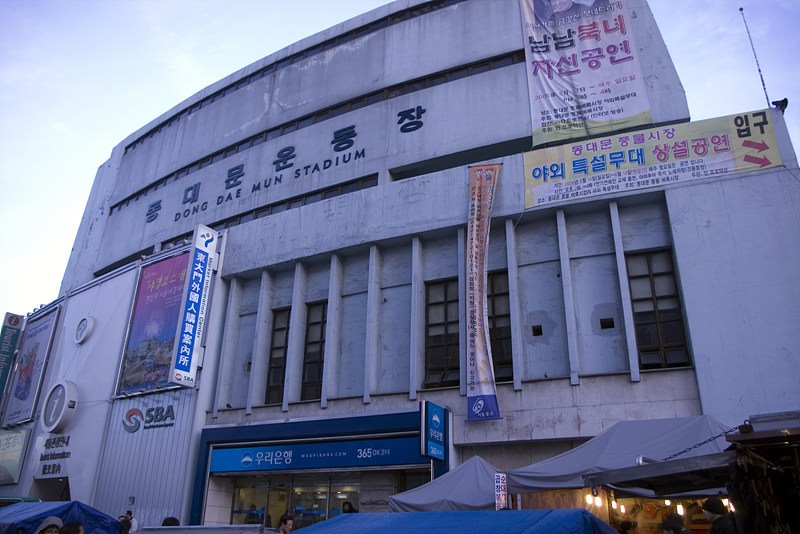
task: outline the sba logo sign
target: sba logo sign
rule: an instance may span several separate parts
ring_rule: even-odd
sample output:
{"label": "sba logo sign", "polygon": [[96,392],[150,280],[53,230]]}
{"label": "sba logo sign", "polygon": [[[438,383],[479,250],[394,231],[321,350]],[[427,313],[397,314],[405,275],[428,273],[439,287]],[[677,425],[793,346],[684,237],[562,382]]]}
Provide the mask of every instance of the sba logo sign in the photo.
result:
{"label": "sba logo sign", "polygon": [[127,411],[122,421],[123,429],[130,433],[135,433],[141,428],[147,429],[152,428],[173,426],[175,418],[173,404],[166,407],[160,406],[146,409],[144,413],[138,408],[133,408]]}

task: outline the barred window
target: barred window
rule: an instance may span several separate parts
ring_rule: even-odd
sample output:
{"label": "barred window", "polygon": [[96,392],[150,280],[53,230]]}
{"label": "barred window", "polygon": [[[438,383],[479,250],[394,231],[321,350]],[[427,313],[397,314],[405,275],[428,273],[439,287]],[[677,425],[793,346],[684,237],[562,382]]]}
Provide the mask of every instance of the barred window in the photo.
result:
{"label": "barred window", "polygon": [[290,309],[285,309],[273,310],[273,321],[268,370],[265,404],[278,404],[282,403],[284,386],[289,327]]}
{"label": "barred window", "polygon": [[687,366],[691,364],[685,331],[685,327],[672,256],[670,249],[625,255],[628,273],[634,320],[634,325],[640,365],[642,369],[651,369]]}
{"label": "barred window", "polygon": [[301,393],[301,400],[312,400],[321,398],[321,393],[323,374],[325,337],[327,305],[327,300],[307,305],[307,317]]}
{"label": "barred window", "polygon": [[457,278],[426,283],[426,339],[424,388],[437,388],[459,385],[459,315],[458,282]]}
{"label": "barred window", "polygon": [[508,274],[505,270],[487,274],[487,309],[490,343],[492,353],[495,382],[513,381],[513,371],[510,312]]}

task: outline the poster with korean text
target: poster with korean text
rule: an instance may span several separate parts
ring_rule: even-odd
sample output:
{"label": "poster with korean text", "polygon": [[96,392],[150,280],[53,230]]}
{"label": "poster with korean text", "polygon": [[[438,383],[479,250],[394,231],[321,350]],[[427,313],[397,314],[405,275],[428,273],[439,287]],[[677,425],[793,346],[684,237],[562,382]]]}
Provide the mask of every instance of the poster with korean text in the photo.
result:
{"label": "poster with korean text", "polygon": [[534,146],[586,137],[652,123],[649,103],[641,70],[639,52],[631,27],[632,21],[627,0],[520,0]]}
{"label": "poster with korean text", "polygon": [[466,284],[467,384],[468,420],[485,420],[501,418],[497,400],[490,340],[489,336],[486,285],[487,274],[486,267],[492,202],[500,170],[500,164],[469,166],[470,182],[470,191],[469,214],[467,234]]}
{"label": "poster with korean text", "polygon": [[525,207],[529,208],[623,192],[670,185],[732,173],[762,169],[782,165],[782,160],[778,148],[770,110],[762,110],[706,120],[606,136],[590,140],[525,153]]}
{"label": "poster with korean text", "polygon": [[169,374],[175,339],[188,263],[188,253],[182,253],[142,267],[135,298],[133,313],[130,321],[128,337],[122,361],[118,389],[120,395],[156,389],[170,385]]}
{"label": "poster with korean text", "polygon": [[40,389],[59,315],[59,306],[52,310],[27,322],[23,335],[21,344],[7,391],[7,401],[3,422],[3,426],[27,421],[33,418]]}

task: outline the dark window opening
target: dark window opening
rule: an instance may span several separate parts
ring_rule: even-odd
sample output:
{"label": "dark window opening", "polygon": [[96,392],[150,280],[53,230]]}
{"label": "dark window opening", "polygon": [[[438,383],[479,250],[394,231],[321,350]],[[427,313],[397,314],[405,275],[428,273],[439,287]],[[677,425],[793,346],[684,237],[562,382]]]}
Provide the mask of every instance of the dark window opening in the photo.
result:
{"label": "dark window opening", "polygon": [[666,249],[642,253],[628,254],[626,259],[634,320],[634,326],[641,369],[648,369],[691,366],[680,299],[671,251]]}

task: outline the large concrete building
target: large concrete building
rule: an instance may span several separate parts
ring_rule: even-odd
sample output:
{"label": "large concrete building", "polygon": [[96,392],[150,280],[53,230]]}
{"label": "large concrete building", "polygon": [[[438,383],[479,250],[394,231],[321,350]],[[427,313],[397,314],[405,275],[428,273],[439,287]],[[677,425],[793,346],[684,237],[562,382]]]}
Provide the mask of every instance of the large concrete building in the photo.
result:
{"label": "large concrete building", "polygon": [[[644,152],[650,174],[631,174],[606,188],[567,189],[536,197],[544,183],[535,162],[571,145],[573,171],[580,150],[596,152],[639,135],[691,138],[688,106],[675,70],[645,0],[602,1],[573,20],[600,21],[608,39],[613,21],[621,41],[603,46],[635,56],[638,99],[647,103],[637,125],[613,125],[557,140],[532,116],[531,55],[560,32],[526,38],[519,0],[398,0],[285,48],[215,83],[122,140],[97,173],[57,301],[29,316],[21,354],[39,354],[35,371],[9,381],[3,431],[13,472],[0,494],[80,499],[114,515],[131,508],[144,526],[173,514],[192,524],[242,523],[252,504],[273,518],[291,509],[300,525],[327,518],[349,500],[363,511],[386,510],[387,497],[430,479],[430,460],[419,453],[419,401],[431,401],[448,409],[446,460],[435,464],[440,472],[478,454],[501,469],[514,469],[568,450],[619,421],[710,414],[731,427],[756,414],[800,409],[800,187],[795,156],[780,112],[774,109],[730,117],[738,127],[772,131],[770,164],[705,170],[702,158]],[[469,165],[500,163],[486,259],[488,316],[499,419],[469,421],[467,359]],[[201,224],[220,232],[201,359],[193,388],[172,384],[168,375],[192,232]],[[615,116],[616,104],[600,83],[593,104],[599,116]]]}

